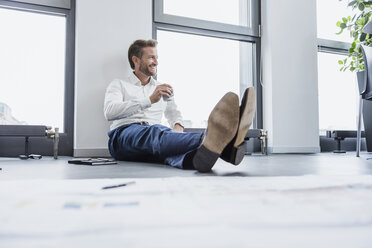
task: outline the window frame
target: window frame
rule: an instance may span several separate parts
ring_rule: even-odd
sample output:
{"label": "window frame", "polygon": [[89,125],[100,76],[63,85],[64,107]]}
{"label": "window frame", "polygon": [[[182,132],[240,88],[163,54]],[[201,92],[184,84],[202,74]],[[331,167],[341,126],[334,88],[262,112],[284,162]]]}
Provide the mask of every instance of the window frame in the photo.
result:
{"label": "window frame", "polygon": [[249,1],[251,4],[248,10],[251,14],[250,27],[236,25],[217,22],[186,17],[167,14],[164,13],[164,0],[154,0],[154,22],[159,23],[171,24],[176,25],[191,27],[202,29],[218,31],[229,33],[239,34],[251,36],[259,37],[259,17],[260,1],[254,0],[239,0],[242,1]]}
{"label": "window frame", "polygon": [[[64,130],[60,134],[58,155],[73,156],[73,150],[74,118],[74,87],[75,57],[75,0],[70,0],[70,7],[68,10],[68,4],[64,4],[65,7],[46,6],[46,1],[42,1],[38,4],[5,0],[0,0],[0,8],[10,9],[18,11],[22,11],[40,14],[62,16],[66,16],[66,38],[65,61],[64,106],[64,115],[63,119],[64,125]],[[25,147],[25,137],[16,137],[0,136],[0,156],[6,156],[10,157],[17,156],[24,153]],[[53,141],[44,137],[29,137],[29,152],[49,156],[53,156]],[[22,131],[22,126],[18,128]],[[38,1],[29,1],[33,3]],[[53,4],[58,6],[56,3]]]}
{"label": "window frame", "polygon": [[350,48],[351,44],[351,43],[344,42],[333,40],[317,38],[318,44],[318,52],[330,53],[344,55],[348,55],[348,49]]}
{"label": "window frame", "polygon": [[[263,129],[262,99],[261,70],[261,49],[260,26],[261,19],[260,10],[260,0],[246,0],[252,2],[251,15],[252,13],[251,26],[253,27],[246,27],[203,20],[179,16],[169,15],[163,13],[163,0],[153,0],[153,23],[152,38],[157,40],[157,30],[195,35],[239,41],[252,43],[252,52],[253,58],[252,65],[253,83],[256,93],[256,111],[253,123],[253,128]],[[240,88],[240,96],[244,93],[245,88]]]}
{"label": "window frame", "polygon": [[[343,55],[348,56],[351,43],[334,40],[327,39],[317,38],[318,48],[318,52],[333,54]],[[329,152],[333,151],[337,149],[337,142],[336,140],[323,135],[319,134],[320,142],[321,152]],[[341,142],[343,150],[350,151],[355,151],[356,138],[346,138]],[[362,147],[365,151],[365,140],[366,139],[362,138]],[[347,130],[339,130],[342,131],[349,131]]]}

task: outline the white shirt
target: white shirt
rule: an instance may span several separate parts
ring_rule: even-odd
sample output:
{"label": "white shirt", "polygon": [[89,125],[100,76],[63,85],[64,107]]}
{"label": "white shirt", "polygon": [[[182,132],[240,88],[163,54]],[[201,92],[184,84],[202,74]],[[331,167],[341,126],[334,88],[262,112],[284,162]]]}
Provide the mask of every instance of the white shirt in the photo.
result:
{"label": "white shirt", "polygon": [[161,84],[151,77],[150,82],[144,86],[141,83],[134,73],[131,73],[127,80],[116,79],[111,82],[106,91],[104,105],[104,116],[109,121],[113,121],[109,129],[112,130],[123,125],[138,122],[147,122],[151,125],[156,124],[160,124],[164,112],[167,121],[168,120],[170,127],[174,127],[177,122],[182,125],[182,117],[180,112],[178,109],[173,97],[168,101],[164,101],[162,97],[158,102],[151,104],[150,97],[154,91],[157,85]]}

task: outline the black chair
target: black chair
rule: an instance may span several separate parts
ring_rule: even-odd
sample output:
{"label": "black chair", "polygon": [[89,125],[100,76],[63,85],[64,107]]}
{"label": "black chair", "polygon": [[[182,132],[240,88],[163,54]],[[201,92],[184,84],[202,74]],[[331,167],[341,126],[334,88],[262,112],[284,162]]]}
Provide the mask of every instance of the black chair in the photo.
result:
{"label": "black chair", "polygon": [[357,148],[356,155],[358,158],[360,153],[361,137],[361,121],[363,109],[363,100],[367,100],[372,101],[372,47],[361,45],[362,52],[364,57],[365,71],[364,70],[363,80],[364,82],[361,90],[360,91],[360,98],[359,111],[358,122],[357,141]]}
{"label": "black chair", "polygon": [[372,34],[372,21],[371,21],[367,23],[363,28],[362,32],[368,34]]}

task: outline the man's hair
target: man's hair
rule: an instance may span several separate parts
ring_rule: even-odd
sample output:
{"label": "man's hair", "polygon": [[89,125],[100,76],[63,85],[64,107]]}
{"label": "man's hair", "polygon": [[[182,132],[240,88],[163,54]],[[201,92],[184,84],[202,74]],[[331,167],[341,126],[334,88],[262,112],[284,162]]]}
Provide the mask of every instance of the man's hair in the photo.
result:
{"label": "man's hair", "polygon": [[128,52],[128,58],[130,65],[132,69],[135,69],[135,66],[133,60],[132,62],[132,57],[135,56],[139,58],[142,58],[143,52],[143,48],[148,47],[156,47],[157,45],[157,41],[155,40],[137,40],[133,42],[133,44],[129,47]]}

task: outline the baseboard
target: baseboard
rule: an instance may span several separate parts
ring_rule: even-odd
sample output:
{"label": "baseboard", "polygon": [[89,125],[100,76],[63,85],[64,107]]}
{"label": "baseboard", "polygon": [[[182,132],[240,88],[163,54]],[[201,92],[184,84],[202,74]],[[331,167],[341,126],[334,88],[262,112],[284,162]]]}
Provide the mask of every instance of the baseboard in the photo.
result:
{"label": "baseboard", "polygon": [[320,147],[268,147],[268,153],[272,154],[279,153],[301,153],[299,154],[308,153],[319,153],[320,151]]}
{"label": "baseboard", "polygon": [[[301,154],[308,153],[319,153],[320,151],[320,147],[268,147],[268,152],[269,154],[282,153],[297,153]],[[74,157],[111,157],[111,156],[107,148],[100,148],[102,149],[96,148],[97,149],[92,148],[90,149],[74,149]]]}
{"label": "baseboard", "polygon": [[74,157],[111,157],[111,156],[107,148],[93,148],[89,149],[74,149]]}

